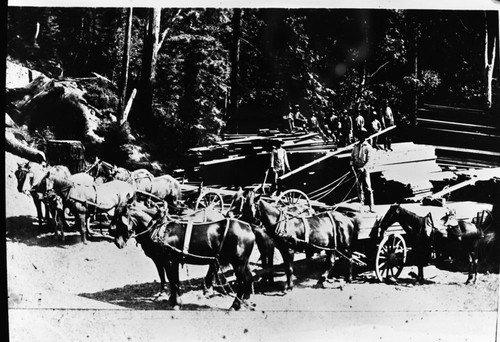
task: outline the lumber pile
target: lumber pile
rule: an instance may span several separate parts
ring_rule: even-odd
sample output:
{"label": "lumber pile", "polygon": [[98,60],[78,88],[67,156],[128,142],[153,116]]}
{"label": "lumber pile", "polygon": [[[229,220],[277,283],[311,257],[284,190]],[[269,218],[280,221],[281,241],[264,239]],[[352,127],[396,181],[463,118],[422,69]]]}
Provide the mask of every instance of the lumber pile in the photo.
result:
{"label": "lumber pile", "polygon": [[415,136],[415,142],[436,146],[439,164],[447,168],[457,168],[461,169],[496,166],[500,164],[500,129],[498,116],[475,109],[459,108],[426,104],[418,110],[417,119],[417,130]]}

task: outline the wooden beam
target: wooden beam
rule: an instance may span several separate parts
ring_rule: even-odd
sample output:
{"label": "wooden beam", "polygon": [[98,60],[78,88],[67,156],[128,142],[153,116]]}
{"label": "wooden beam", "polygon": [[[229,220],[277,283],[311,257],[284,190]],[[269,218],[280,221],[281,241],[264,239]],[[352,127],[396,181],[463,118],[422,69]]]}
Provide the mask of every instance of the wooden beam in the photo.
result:
{"label": "wooden beam", "polygon": [[[339,148],[336,150],[326,154],[326,155],[315,160],[291,171],[278,178],[281,180],[285,179],[291,176],[316,164],[325,160],[342,152],[346,151],[351,150],[355,143],[353,143],[347,146]],[[397,127],[395,125],[389,127],[366,138],[368,140],[378,136],[386,133]]]}
{"label": "wooden beam", "polygon": [[240,139],[227,140],[221,141],[216,144],[221,145],[225,145],[237,143],[247,142],[261,140],[266,140],[273,139],[270,137],[262,137],[256,136],[257,137],[238,138]]}

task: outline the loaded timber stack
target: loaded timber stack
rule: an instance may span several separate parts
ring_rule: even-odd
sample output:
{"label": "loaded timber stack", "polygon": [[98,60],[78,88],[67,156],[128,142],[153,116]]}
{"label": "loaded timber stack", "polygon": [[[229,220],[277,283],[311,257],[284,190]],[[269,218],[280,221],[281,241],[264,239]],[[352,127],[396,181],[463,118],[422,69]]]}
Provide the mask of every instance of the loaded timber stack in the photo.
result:
{"label": "loaded timber stack", "polygon": [[461,169],[490,167],[500,165],[500,125],[497,113],[487,113],[477,109],[459,108],[427,104],[418,110],[417,119],[417,128],[415,136],[415,142],[436,146],[439,164],[446,168],[454,168]]}
{"label": "loaded timber stack", "polygon": [[[332,143],[325,143],[317,133],[305,133],[285,134],[277,132],[260,132],[259,134],[237,135],[226,135],[223,140],[216,145],[191,149],[190,153],[193,158],[193,168],[190,179],[201,181],[206,185],[211,184],[224,187],[246,186],[265,182],[265,171],[269,166],[269,152],[273,141],[279,139],[285,142],[283,146],[287,152],[292,171],[280,177],[284,187],[302,190],[314,201],[332,204],[356,198],[355,180],[350,167],[350,156],[353,144],[340,148]],[[436,152],[433,146],[415,144],[410,142],[392,144],[393,151],[374,150],[372,158],[372,180],[376,203],[391,203],[404,200],[405,198],[432,194],[435,182],[441,182],[456,179],[456,175],[451,172],[443,172],[437,162]],[[381,131],[377,135],[384,135],[396,126]]]}

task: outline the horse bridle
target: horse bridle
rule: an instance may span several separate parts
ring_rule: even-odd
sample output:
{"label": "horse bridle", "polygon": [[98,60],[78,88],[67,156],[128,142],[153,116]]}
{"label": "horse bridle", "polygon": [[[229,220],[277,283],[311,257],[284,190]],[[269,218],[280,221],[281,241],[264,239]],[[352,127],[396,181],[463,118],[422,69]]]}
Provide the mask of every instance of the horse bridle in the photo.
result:
{"label": "horse bridle", "polygon": [[[394,206],[395,208],[392,213],[391,211],[391,216],[387,217],[387,215],[388,213],[385,214],[380,221],[380,223],[387,221],[385,222],[390,222],[390,219],[392,219],[396,213],[397,209],[401,207],[401,204],[397,204],[397,206],[393,205],[389,210],[390,211]],[[380,224],[379,227],[381,229],[382,229],[382,225]],[[388,226],[384,228],[387,229],[388,227]]]}

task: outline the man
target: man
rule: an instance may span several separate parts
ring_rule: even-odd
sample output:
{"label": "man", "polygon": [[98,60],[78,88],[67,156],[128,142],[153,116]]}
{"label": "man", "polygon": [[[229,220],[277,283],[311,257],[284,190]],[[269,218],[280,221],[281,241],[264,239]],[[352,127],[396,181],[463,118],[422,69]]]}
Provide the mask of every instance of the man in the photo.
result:
{"label": "man", "polygon": [[272,182],[271,187],[271,193],[276,191],[278,195],[281,191],[281,185],[278,177],[282,176],[287,170],[290,171],[291,169],[287,157],[286,150],[282,147],[283,143],[282,139],[274,142],[273,147],[271,154],[270,164],[271,176],[270,178]]}
{"label": "man", "polygon": [[353,124],[351,116],[345,108],[341,116],[342,127],[341,125],[342,133],[342,145],[346,146],[347,145],[351,143],[353,139]]}
{"label": "man", "polygon": [[287,132],[292,133],[294,130],[294,121],[293,114],[291,106],[290,105],[289,111],[288,113],[284,113],[282,119],[283,117],[284,127],[284,131]]}
{"label": "man", "polygon": [[[382,111],[382,128],[387,128],[394,125],[394,119],[393,115],[392,110],[387,100],[385,100],[384,103],[384,107]],[[391,144],[391,133],[389,132],[385,134],[384,145],[384,150],[388,150],[392,151]]]}
{"label": "man", "polygon": [[[382,127],[381,123],[380,122],[377,117],[377,112],[375,111],[373,111],[371,119],[371,132],[374,133],[381,131]],[[378,145],[378,136],[374,136],[376,137],[373,137],[372,145],[376,150],[380,149]]]}
{"label": "man", "polygon": [[371,186],[370,173],[368,169],[370,167],[369,163],[372,151],[372,148],[366,140],[368,133],[365,128],[362,128],[359,133],[359,140],[353,147],[351,158],[351,167],[352,167],[356,177],[356,182],[358,193],[358,197],[362,206],[365,203],[364,189],[369,193],[369,211],[373,213],[373,192]]}
{"label": "man", "polygon": [[294,117],[295,127],[307,132],[307,120],[301,113],[299,109],[299,105],[296,105],[295,108],[295,112]]}
{"label": "man", "polygon": [[362,134],[360,133],[362,130],[366,130],[365,127],[365,120],[361,113],[361,111],[358,111],[358,113],[354,121],[355,121],[355,132],[354,130],[355,138],[359,140],[360,140],[360,137],[358,137]]}

